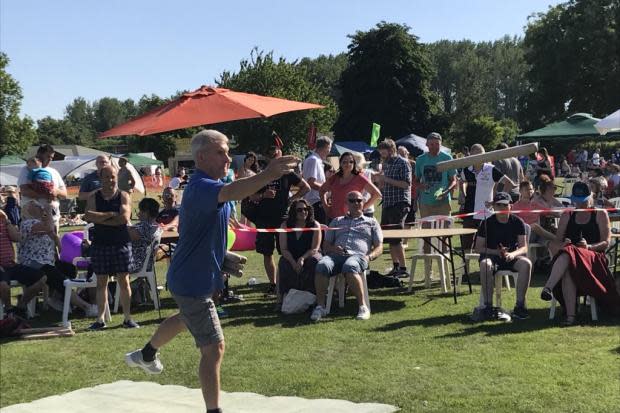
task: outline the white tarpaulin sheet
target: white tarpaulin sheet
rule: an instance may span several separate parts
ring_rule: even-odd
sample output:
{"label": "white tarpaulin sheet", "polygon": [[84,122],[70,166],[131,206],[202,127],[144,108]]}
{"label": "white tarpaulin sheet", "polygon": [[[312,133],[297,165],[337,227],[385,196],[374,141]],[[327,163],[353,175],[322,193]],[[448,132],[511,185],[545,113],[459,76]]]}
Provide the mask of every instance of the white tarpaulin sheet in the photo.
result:
{"label": "white tarpaulin sheet", "polygon": [[[50,166],[56,169],[65,180],[67,176],[72,176],[81,179],[87,174],[96,170],[96,156],[92,156],[85,159],[74,159],[58,161],[51,161]],[[0,186],[11,185],[17,185],[18,178],[25,164],[23,165],[16,165],[2,166],[0,169]],[[135,190],[141,193],[145,193],[145,188],[139,173],[131,164],[126,165],[130,171],[135,182]],[[112,157],[112,163],[118,168],[118,157]]]}

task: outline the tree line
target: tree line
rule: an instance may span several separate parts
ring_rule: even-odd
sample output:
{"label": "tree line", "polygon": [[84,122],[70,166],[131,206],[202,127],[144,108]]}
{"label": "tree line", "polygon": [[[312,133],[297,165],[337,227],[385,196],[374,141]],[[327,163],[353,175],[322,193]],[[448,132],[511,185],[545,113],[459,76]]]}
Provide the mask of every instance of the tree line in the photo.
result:
{"label": "tree line", "polygon": [[[491,148],[500,142],[511,142],[520,131],[527,131],[564,118],[575,112],[587,112],[600,117],[617,109],[620,86],[619,44],[620,0],[571,0],[529,17],[524,37],[504,37],[495,41],[483,42],[445,40],[423,44],[407,24],[380,22],[372,29],[351,34],[348,50],[339,54],[289,61],[255,47],[236,71],[223,71],[215,81],[217,86],[241,91],[323,104],[326,109],[283,114],[267,119],[248,120],[217,125],[219,129],[235,139],[241,150],[262,150],[272,142],[271,134],[274,129],[283,137],[288,152],[304,152],[309,124],[314,124],[321,133],[332,133],[336,139],[369,141],[372,122],[382,124],[381,136],[397,138],[412,133],[423,135],[433,130],[442,133],[449,144],[459,149],[477,142]],[[142,96],[138,101],[104,97],[91,103],[78,96],[66,107],[63,119],[46,117],[36,122],[18,115],[22,97],[19,85],[6,71],[8,56],[0,52],[0,129],[3,138],[0,147],[0,154],[23,153],[26,147],[36,142],[99,146],[110,144],[110,140],[97,140],[97,134],[178,97],[182,91],[168,97]],[[120,137],[131,151],[154,151],[161,160],[174,154],[176,139],[190,137],[196,128],[160,134],[156,137]]]}

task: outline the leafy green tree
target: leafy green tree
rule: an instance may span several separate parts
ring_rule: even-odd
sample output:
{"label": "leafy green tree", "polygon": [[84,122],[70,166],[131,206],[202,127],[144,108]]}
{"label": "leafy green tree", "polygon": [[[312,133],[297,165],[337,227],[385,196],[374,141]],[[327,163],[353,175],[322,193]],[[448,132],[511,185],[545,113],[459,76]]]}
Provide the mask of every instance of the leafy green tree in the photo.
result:
{"label": "leafy green tree", "polygon": [[93,107],[94,118],[93,123],[94,130],[98,133],[103,132],[126,121],[127,119],[126,108],[120,100],[115,98],[105,97],[94,102]]}
{"label": "leafy green tree", "polygon": [[432,68],[426,50],[418,41],[418,37],[410,33],[409,26],[384,22],[380,22],[372,29],[366,32],[359,31],[350,36],[351,42],[348,47],[348,55],[349,64],[342,74],[340,81],[342,96],[340,100],[340,115],[334,127],[336,136],[351,139],[369,139],[372,122],[381,124],[381,135],[397,138],[412,132],[423,133],[427,131],[431,117],[431,107],[433,103],[433,95],[430,90],[430,82],[432,78]]}
{"label": "leafy green tree", "polygon": [[48,116],[37,121],[37,137],[39,143],[46,143],[54,145],[67,144],[76,144],[80,145],[89,144],[91,140],[85,141],[81,125],[77,126],[67,119],[54,119]]}
{"label": "leafy green tree", "polygon": [[480,116],[465,123],[464,128],[459,132],[461,137],[458,141],[461,146],[470,146],[477,143],[483,145],[486,150],[493,150],[503,139],[505,131],[501,122],[495,121],[492,117],[486,116]]}
{"label": "leafy green tree", "polygon": [[530,67],[527,76],[529,83],[528,92],[523,98],[520,118],[522,125],[529,129],[566,117],[570,113],[587,112],[597,116],[604,116],[617,109],[620,95],[620,66],[618,57],[620,53],[620,0],[572,0],[552,7],[545,13],[539,13],[531,17],[527,26],[524,40],[525,58]]}
{"label": "leafy green tree", "polygon": [[308,81],[303,70],[295,64],[287,62],[284,58],[274,59],[272,52],[268,53],[253,49],[250,59],[241,60],[239,72],[224,71],[216,81],[218,86],[238,91],[282,98],[299,101],[316,103],[324,105],[323,109],[284,113],[265,119],[250,119],[222,124],[217,127],[236,141],[241,150],[255,149],[263,151],[274,142],[272,136],[274,129],[281,137],[285,146],[285,152],[305,152],[307,131],[310,124],[314,123],[318,130],[326,132],[331,130],[336,114],[336,106],[332,98],[319,86]]}
{"label": "leafy green tree", "polygon": [[33,121],[28,117],[20,118],[19,113],[23,96],[19,84],[6,70],[9,63],[9,57],[4,53],[0,51],[0,156],[11,154],[21,155],[26,151],[28,147],[34,143],[36,139],[36,133],[33,126]]}
{"label": "leafy green tree", "polygon": [[346,53],[341,53],[336,55],[320,55],[316,58],[302,58],[298,64],[299,67],[305,70],[305,76],[308,81],[320,87],[324,93],[332,97],[337,103],[341,96],[341,92],[339,88],[339,80],[341,75],[348,63],[348,59]]}

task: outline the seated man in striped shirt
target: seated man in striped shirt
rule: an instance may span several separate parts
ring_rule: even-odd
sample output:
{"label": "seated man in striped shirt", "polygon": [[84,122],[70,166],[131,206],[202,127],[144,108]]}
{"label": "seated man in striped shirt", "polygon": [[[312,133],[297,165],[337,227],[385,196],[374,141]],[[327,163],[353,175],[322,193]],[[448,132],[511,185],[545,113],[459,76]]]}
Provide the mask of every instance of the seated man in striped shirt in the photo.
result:
{"label": "seated man in striped shirt", "polygon": [[383,237],[381,229],[376,219],[363,216],[363,195],[359,192],[353,191],[347,194],[347,214],[332,220],[329,226],[336,229],[326,231],[325,239],[323,245],[323,256],[317,264],[315,278],[315,285],[317,296],[317,304],[311,316],[311,320],[318,321],[326,315],[325,303],[329,282],[329,278],[342,273],[358,302],[359,310],[357,320],[366,320],[370,318],[370,312],[364,299],[361,275],[369,266],[369,262],[377,258],[382,252]]}

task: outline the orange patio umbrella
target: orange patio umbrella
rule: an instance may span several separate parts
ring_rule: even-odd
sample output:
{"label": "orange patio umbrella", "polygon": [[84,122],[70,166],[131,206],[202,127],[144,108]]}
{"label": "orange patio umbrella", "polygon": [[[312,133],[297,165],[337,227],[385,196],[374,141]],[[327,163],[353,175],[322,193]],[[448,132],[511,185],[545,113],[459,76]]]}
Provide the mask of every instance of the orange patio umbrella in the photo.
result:
{"label": "orange patio umbrella", "polygon": [[129,135],[147,135],[197,126],[245,119],[269,117],[276,114],[294,111],[324,108],[322,105],[301,102],[234,91],[228,89],[203,86],[195,91],[185,93],[179,98],[129,121],[100,134],[100,138],[107,137]]}

